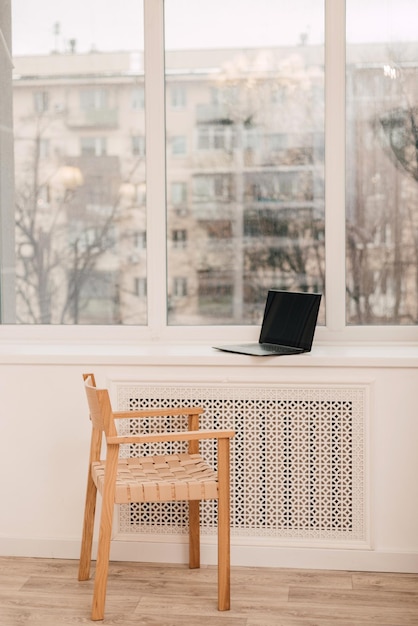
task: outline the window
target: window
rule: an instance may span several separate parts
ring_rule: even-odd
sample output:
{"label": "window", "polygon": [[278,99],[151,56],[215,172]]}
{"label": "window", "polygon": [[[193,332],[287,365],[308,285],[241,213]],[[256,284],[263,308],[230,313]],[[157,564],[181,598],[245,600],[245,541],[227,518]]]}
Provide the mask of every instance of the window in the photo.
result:
{"label": "window", "polygon": [[131,94],[131,108],[134,110],[143,110],[145,106],[145,91],[143,86],[132,87]]}
{"label": "window", "polygon": [[[386,1],[379,21],[381,25],[378,42],[373,46],[366,44],[375,36],[374,25],[370,20],[374,10],[366,2],[360,6],[352,2],[347,4],[347,82],[346,97],[349,114],[346,124],[347,152],[347,178],[350,183],[346,190],[346,244],[347,284],[346,317],[349,325],[409,325],[418,323],[418,209],[418,172],[417,149],[418,107],[418,67],[417,58],[418,42],[415,34],[414,43],[395,43],[397,36],[403,41],[408,30],[407,21],[412,18],[413,3]],[[356,22],[360,19],[364,26],[361,34],[363,43],[354,43],[358,36]]]}
{"label": "window", "polygon": [[136,135],[131,138],[131,145],[132,153],[134,156],[138,156],[145,157],[145,136]]}
{"label": "window", "polygon": [[171,200],[172,204],[176,206],[188,203],[187,202],[187,184],[184,182],[171,182]]}
{"label": "window", "polygon": [[192,183],[193,187],[193,200],[196,202],[202,202],[214,200],[228,200],[232,199],[232,182],[230,174],[203,174],[193,176]]}
{"label": "window", "polygon": [[212,127],[198,127],[197,146],[199,150],[230,150],[233,146],[233,129],[229,127],[217,126]]}
{"label": "window", "polygon": [[108,108],[108,91],[104,89],[87,89],[80,92],[80,105],[81,109],[88,110],[94,109],[99,110]]}
{"label": "window", "polygon": [[[260,323],[265,292],[269,287],[323,291],[318,338],[361,339],[409,339],[418,321],[418,179],[416,155],[418,39],[415,31],[415,3],[410,0],[336,0],[248,1],[244,12],[238,0],[193,0],[133,0],[126,12],[113,0],[101,11],[93,0],[73,0],[93,17],[98,40],[94,42],[80,29],[80,40],[72,51],[41,36],[47,3],[40,2],[28,28],[25,0],[10,0],[13,11],[13,81],[5,72],[1,96],[13,100],[15,189],[0,188],[1,221],[9,245],[1,247],[3,322],[18,323],[142,325],[146,337],[148,318],[161,335],[181,336],[183,326],[207,326],[219,335],[233,325],[242,329]],[[148,246],[135,265],[127,262],[127,241],[132,251],[132,232],[148,232]],[[11,148],[0,142],[1,163],[12,163]],[[139,276],[153,288],[141,291],[141,307],[135,297]],[[143,12],[153,28],[152,37],[143,37]],[[1,108],[0,127],[13,128],[6,111]],[[10,215],[11,197],[16,197],[15,215]],[[93,275],[101,283],[101,294],[93,284]],[[107,302],[100,317],[99,297]],[[119,29],[109,31],[108,23],[118,23]],[[52,104],[64,103],[59,113]],[[44,268],[38,259],[50,259]]]}
{"label": "window", "polygon": [[172,86],[170,90],[171,97],[170,101],[172,109],[182,109],[186,107],[186,88],[180,85],[178,86]]}
{"label": "window", "polygon": [[146,242],[147,240],[146,235],[146,231],[139,231],[134,233],[134,248],[138,250],[145,250],[146,248]]}
{"label": "window", "polygon": [[176,248],[185,248],[187,243],[187,230],[185,229],[175,229],[177,230],[173,230],[172,237],[173,242],[173,246]]}
{"label": "window", "polygon": [[135,295],[139,298],[145,298],[147,295],[147,283],[145,278],[141,277],[135,277],[134,282],[134,291]]}
{"label": "window", "polygon": [[42,139],[41,137],[39,144],[39,157],[42,159],[47,159],[50,155],[50,140],[48,139]]}
{"label": "window", "polygon": [[36,91],[34,94],[34,108],[36,113],[42,113],[48,111],[49,105],[49,96],[48,92],[44,91]]}
{"label": "window", "polygon": [[84,137],[80,139],[81,154],[85,156],[101,156],[106,154],[106,138],[88,137]]}
{"label": "window", "polygon": [[187,295],[187,278],[183,277],[174,277],[173,286],[173,296],[174,296],[178,298],[185,298]]}
{"label": "window", "polygon": [[172,139],[171,143],[172,147],[172,154],[173,156],[180,155],[185,155],[187,150],[187,141],[185,136],[174,136]]}

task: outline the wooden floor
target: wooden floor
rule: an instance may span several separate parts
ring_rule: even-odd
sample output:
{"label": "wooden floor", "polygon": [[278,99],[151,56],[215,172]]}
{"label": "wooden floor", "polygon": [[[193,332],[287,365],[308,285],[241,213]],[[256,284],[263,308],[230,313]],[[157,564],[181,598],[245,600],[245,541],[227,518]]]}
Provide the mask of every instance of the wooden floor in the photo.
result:
{"label": "wooden floor", "polygon": [[[125,626],[362,626],[418,626],[418,574],[391,574],[233,567],[232,572],[232,610],[220,614],[216,609],[216,567],[204,567],[199,570],[190,570],[185,566],[112,562],[110,569],[105,620],[97,624]],[[89,624],[92,589],[92,581],[81,583],[77,581],[77,562],[69,560],[0,557],[0,626],[63,626]]]}

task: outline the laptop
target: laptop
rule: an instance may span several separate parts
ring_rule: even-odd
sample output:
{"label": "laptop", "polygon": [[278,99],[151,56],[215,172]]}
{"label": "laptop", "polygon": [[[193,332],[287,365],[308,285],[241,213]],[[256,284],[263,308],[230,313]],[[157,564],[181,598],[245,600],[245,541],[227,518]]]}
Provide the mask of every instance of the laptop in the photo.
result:
{"label": "laptop", "polygon": [[248,343],[232,345],[214,346],[215,349],[230,352],[257,356],[288,355],[307,352],[311,350],[321,299],[321,293],[292,292],[277,290],[268,290],[260,336],[258,343]]}

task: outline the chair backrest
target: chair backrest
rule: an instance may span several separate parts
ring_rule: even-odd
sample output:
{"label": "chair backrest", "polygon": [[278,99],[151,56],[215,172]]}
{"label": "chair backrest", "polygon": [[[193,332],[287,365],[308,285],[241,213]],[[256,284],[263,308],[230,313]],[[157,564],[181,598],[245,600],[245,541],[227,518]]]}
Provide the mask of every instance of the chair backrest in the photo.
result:
{"label": "chair backrest", "polygon": [[107,389],[98,389],[95,384],[95,379],[93,374],[83,374],[86,394],[93,428],[103,433],[107,436],[112,436],[117,435],[112,409],[109,396]]}

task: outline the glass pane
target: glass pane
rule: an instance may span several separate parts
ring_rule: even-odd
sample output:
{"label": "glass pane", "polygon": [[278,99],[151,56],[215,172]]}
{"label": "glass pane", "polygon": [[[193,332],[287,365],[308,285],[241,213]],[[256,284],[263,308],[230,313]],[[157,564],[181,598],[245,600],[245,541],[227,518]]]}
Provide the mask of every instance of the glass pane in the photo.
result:
{"label": "glass pane", "polygon": [[15,212],[16,284],[15,322],[31,324],[146,324],[145,126],[144,109],[143,36],[143,9],[141,0],[124,0],[124,11],[116,0],[100,3],[94,0],[55,1],[39,0],[28,19],[28,1],[12,0],[14,68],[13,90],[16,206]]}
{"label": "glass pane", "polygon": [[346,198],[347,248],[347,323],[359,325],[404,325],[418,323],[418,77],[417,2],[413,0],[347,0],[347,194]]}
{"label": "glass pane", "polygon": [[[165,0],[166,67],[167,188],[168,258],[168,319],[170,324],[252,324],[259,323],[268,288],[310,291],[323,291],[324,278],[324,9],[322,0],[212,0]],[[183,233],[179,246],[179,232]]]}

